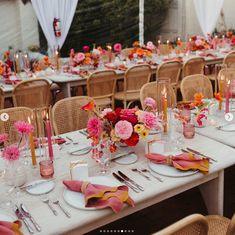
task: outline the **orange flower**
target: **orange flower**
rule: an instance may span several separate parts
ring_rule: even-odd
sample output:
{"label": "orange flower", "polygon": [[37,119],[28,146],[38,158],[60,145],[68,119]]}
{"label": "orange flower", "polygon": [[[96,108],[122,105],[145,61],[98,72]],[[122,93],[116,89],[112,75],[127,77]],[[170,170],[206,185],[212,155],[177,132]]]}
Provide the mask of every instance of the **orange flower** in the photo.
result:
{"label": "orange flower", "polygon": [[203,95],[202,93],[195,93],[194,98],[194,105],[196,106],[200,106],[204,104],[202,100],[204,96]]}
{"label": "orange flower", "polygon": [[139,47],[140,46],[139,41],[134,41],[133,46],[134,47]]}
{"label": "orange flower", "polygon": [[96,108],[96,103],[95,105],[94,101],[90,101],[90,102],[81,107],[81,109],[86,111],[90,111],[94,110],[95,106]]}
{"label": "orange flower", "polygon": [[44,65],[48,66],[49,64],[49,57],[48,56],[44,56],[43,61],[44,61]]}
{"label": "orange flower", "polygon": [[138,56],[143,56],[143,50],[141,48],[137,48],[136,53]]}
{"label": "orange flower", "polygon": [[85,57],[85,60],[84,58],[83,64],[88,65],[92,64],[91,63],[91,58],[89,57]]}
{"label": "orange flower", "polygon": [[0,67],[0,75],[2,75],[4,71],[3,67],[1,65]]}
{"label": "orange flower", "polygon": [[214,93],[215,99],[218,101],[222,101],[223,99],[220,94],[219,91],[218,93]]}

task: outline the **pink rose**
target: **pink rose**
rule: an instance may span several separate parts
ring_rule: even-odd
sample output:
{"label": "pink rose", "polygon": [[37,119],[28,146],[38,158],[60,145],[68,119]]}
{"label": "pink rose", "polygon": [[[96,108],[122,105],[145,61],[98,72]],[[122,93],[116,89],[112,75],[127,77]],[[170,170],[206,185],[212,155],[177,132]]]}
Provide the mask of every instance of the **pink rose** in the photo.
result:
{"label": "pink rose", "polygon": [[7,141],[8,137],[8,134],[4,133],[2,134],[0,134],[0,144],[1,144]]}
{"label": "pink rose", "polygon": [[144,102],[145,106],[150,107],[152,109],[156,109],[157,105],[156,107],[156,102],[153,98],[149,97],[145,98]]}
{"label": "pink rose", "polygon": [[195,44],[198,48],[201,44],[202,46],[202,40],[200,39],[198,39],[195,41]]}
{"label": "pink rose", "polygon": [[103,118],[104,117],[109,113],[113,111],[111,108],[105,108],[101,113],[101,117]]}
{"label": "pink rose", "polygon": [[76,53],[74,58],[75,62],[79,63],[82,62],[85,58],[85,54],[83,53]]}
{"label": "pink rose", "polygon": [[83,51],[86,53],[90,51],[90,50],[89,46],[83,46]]}
{"label": "pink rose", "polygon": [[126,140],[130,138],[133,132],[133,127],[131,123],[125,120],[121,121],[118,121],[115,126],[115,135],[123,140]]}
{"label": "pink rose", "polygon": [[87,123],[87,130],[89,134],[93,137],[99,137],[103,130],[103,120],[102,122],[99,118],[95,117],[91,117],[91,119],[90,117]]}
{"label": "pink rose", "polygon": [[147,43],[146,47],[151,50],[154,50],[156,48],[154,44],[152,44],[154,43],[150,41],[148,42]]}
{"label": "pink rose", "polygon": [[140,121],[143,122],[146,127],[150,129],[153,129],[157,127],[157,119],[154,113],[150,112],[145,112],[144,110],[140,116]]}
{"label": "pink rose", "polygon": [[33,125],[30,124],[26,122],[22,121],[18,121],[14,123],[14,126],[18,132],[19,133],[24,134],[28,134],[34,131],[34,129]]}
{"label": "pink rose", "polygon": [[19,148],[15,145],[11,145],[9,146],[8,146],[4,149],[2,155],[4,159],[5,157],[5,159],[10,161],[17,160],[19,159],[20,153]]}
{"label": "pink rose", "polygon": [[113,46],[115,52],[120,52],[122,49],[122,45],[119,43],[114,44],[114,48]]}

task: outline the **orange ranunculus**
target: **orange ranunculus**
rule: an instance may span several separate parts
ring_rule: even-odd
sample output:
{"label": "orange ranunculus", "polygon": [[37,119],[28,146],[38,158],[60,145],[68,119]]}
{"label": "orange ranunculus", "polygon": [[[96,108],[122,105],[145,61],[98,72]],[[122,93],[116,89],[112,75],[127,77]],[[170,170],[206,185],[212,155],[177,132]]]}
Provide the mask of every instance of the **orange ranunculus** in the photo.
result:
{"label": "orange ranunculus", "polygon": [[194,98],[194,105],[196,106],[200,106],[204,104],[202,100],[204,96],[203,95],[202,93],[195,93]]}
{"label": "orange ranunculus", "polygon": [[85,60],[84,58],[83,64],[88,65],[92,64],[91,63],[91,58],[89,57],[85,57]]}
{"label": "orange ranunculus", "polygon": [[1,76],[4,72],[4,70],[2,66],[0,66],[0,74]]}
{"label": "orange ranunculus", "polygon": [[48,66],[49,64],[49,57],[48,56],[44,56],[43,61],[44,61],[44,65]]}
{"label": "orange ranunculus", "polygon": [[141,48],[137,48],[136,53],[137,55],[141,57],[142,55],[143,57],[143,50]]}
{"label": "orange ranunculus", "polygon": [[215,99],[218,101],[224,100],[223,99],[220,94],[219,91],[218,93],[214,93]]}
{"label": "orange ranunculus", "polygon": [[139,41],[134,41],[133,46],[134,47],[139,47],[140,46]]}
{"label": "orange ranunculus", "polygon": [[152,56],[152,52],[148,50],[146,50],[146,56],[151,57]]}
{"label": "orange ranunculus", "polygon": [[93,109],[97,106],[96,105],[94,101],[90,101],[90,102],[81,107],[81,109],[86,111],[90,111],[95,110]]}

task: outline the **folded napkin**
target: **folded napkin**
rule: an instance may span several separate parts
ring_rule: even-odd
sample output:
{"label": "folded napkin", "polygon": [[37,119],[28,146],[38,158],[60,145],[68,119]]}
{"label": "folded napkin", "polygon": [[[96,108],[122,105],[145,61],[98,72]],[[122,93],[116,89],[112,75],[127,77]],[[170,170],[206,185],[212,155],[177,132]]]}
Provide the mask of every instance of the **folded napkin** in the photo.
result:
{"label": "folded napkin", "polygon": [[6,221],[0,221],[0,234],[5,235],[23,235],[22,231],[21,233],[19,229],[19,228],[21,225],[22,224],[18,221],[14,222],[14,223]]}
{"label": "folded napkin", "polygon": [[209,159],[190,153],[182,153],[178,155],[172,156],[165,156],[160,154],[154,153],[150,153],[145,155],[151,162],[158,164],[164,164],[169,165],[175,167],[175,168],[183,171],[192,170],[200,170],[202,173],[207,174],[209,170]]}
{"label": "folded napkin", "polygon": [[69,190],[83,193],[85,197],[85,207],[94,207],[98,209],[109,207],[116,213],[118,213],[122,209],[124,201],[128,204],[133,207],[134,206],[134,202],[130,197],[128,193],[128,187],[123,185],[122,186],[114,187],[106,186],[104,185],[92,184],[88,182],[83,181],[67,180],[69,181],[64,180],[63,182],[64,184]]}

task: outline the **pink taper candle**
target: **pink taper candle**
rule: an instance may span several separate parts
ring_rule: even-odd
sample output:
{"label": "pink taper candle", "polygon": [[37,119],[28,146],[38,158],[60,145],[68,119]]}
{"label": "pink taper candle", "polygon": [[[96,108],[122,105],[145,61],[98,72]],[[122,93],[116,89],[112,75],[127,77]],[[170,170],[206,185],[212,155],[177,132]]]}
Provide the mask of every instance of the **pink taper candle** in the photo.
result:
{"label": "pink taper candle", "polygon": [[230,79],[227,83],[226,90],[226,100],[225,113],[229,113],[229,104],[230,90]]}
{"label": "pink taper candle", "polygon": [[51,127],[50,121],[47,115],[47,119],[45,123],[46,125],[46,129],[48,141],[48,151],[50,159],[53,160],[53,153],[52,142]]}

